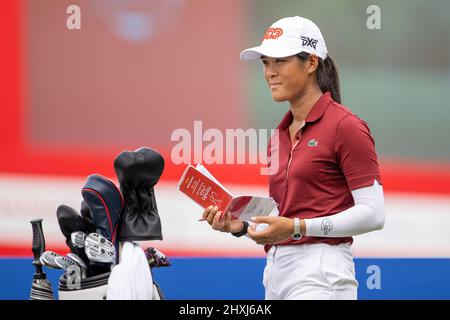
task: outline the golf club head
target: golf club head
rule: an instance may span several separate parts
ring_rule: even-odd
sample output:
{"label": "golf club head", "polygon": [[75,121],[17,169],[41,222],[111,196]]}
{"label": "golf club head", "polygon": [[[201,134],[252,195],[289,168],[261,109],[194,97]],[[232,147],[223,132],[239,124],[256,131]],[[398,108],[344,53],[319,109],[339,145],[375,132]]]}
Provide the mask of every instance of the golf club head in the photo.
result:
{"label": "golf club head", "polygon": [[71,283],[71,284],[76,285],[75,286],[80,284],[81,283],[82,275],[82,270],[80,266],[74,261],[70,258],[59,255],[55,259],[55,263],[62,269],[66,271],[66,274]]}
{"label": "golf club head", "polygon": [[67,270],[72,267],[79,267],[77,263],[71,259],[60,255],[58,255],[54,260],[55,264],[59,266],[61,269],[66,270]]}
{"label": "golf club head", "polygon": [[87,236],[84,232],[81,231],[71,232],[71,241],[73,246],[77,248],[84,248],[85,244],[85,240]]}
{"label": "golf club head", "polygon": [[112,242],[107,239],[101,235],[96,233],[91,233],[86,237],[85,244],[85,252],[88,258],[92,261],[105,263],[112,264],[116,264],[116,250]]}
{"label": "golf club head", "polygon": [[86,277],[86,273],[87,267],[83,260],[77,255],[73,253],[68,253],[67,256],[69,258],[75,262],[80,267],[82,274],[82,278],[84,278]]}
{"label": "golf club head", "polygon": [[[73,239],[72,237],[72,233],[77,232],[81,232],[87,234],[91,232],[95,232],[96,228],[93,224],[83,217],[74,209],[66,205],[60,205],[57,209],[57,217],[58,221],[61,231],[65,237],[67,246],[70,248],[70,251],[78,255],[86,264],[90,263],[83,249],[73,244],[73,240],[77,241],[79,238]],[[82,243],[77,242],[78,246]],[[79,234],[78,236],[80,237],[83,235]],[[84,248],[84,242],[83,245]]]}
{"label": "golf club head", "polygon": [[83,260],[77,255],[73,253],[68,253],[67,256],[70,259],[80,266],[82,269],[86,269],[87,267]]}
{"label": "golf club head", "polygon": [[63,269],[56,263],[55,259],[60,255],[55,253],[51,251],[45,251],[41,256],[39,260],[41,263],[43,265],[50,268],[57,269]]}

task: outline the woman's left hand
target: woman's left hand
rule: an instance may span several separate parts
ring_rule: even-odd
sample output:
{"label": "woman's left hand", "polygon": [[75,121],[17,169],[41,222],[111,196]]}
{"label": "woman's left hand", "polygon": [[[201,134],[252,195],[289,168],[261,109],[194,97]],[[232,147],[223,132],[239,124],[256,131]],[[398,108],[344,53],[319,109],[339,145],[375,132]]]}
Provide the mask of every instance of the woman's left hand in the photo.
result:
{"label": "woman's left hand", "polygon": [[248,236],[258,244],[273,244],[281,242],[290,238],[293,232],[294,228],[293,220],[285,217],[271,216],[259,216],[253,218],[252,221],[257,224],[264,223],[268,224],[267,228],[262,231],[256,231],[256,226],[248,227]]}

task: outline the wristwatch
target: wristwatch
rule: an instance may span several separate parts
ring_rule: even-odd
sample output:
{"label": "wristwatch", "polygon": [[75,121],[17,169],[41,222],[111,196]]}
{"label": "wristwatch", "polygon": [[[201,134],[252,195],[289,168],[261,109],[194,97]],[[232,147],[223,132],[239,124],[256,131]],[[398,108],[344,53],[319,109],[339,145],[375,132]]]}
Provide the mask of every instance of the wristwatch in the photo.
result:
{"label": "wristwatch", "polygon": [[240,231],[235,233],[231,233],[232,235],[236,237],[240,237],[246,234],[247,234],[248,226],[249,228],[249,223],[247,221],[243,221],[243,229]]}
{"label": "wristwatch", "polygon": [[300,226],[300,219],[298,218],[294,218],[294,230],[291,236],[293,240],[299,240],[303,237],[302,236],[300,232],[301,231]]}

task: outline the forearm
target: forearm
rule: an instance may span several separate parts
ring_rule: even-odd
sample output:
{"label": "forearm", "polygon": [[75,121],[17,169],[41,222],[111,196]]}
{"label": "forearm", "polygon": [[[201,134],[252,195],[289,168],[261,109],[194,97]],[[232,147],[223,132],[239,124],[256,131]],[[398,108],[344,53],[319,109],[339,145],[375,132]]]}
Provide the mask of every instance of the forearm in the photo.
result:
{"label": "forearm", "polygon": [[375,181],[374,185],[351,191],[355,202],[353,207],[331,216],[309,219],[304,220],[306,230],[305,231],[305,236],[328,237],[342,237],[353,236],[381,229],[383,228],[385,219],[383,190],[382,186]]}

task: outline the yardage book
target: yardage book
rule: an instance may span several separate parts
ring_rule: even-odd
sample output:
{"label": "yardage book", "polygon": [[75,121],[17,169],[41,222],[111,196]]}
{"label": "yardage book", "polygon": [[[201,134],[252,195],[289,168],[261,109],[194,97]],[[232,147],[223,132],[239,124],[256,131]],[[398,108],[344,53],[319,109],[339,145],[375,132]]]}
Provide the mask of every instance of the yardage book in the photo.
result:
{"label": "yardage book", "polygon": [[195,167],[189,164],[181,178],[178,185],[178,190],[185,194],[193,200],[203,208],[206,208],[211,205],[218,206],[219,210],[225,212],[229,211],[232,217],[238,219],[245,221],[250,221],[252,217],[269,215],[272,211],[276,209],[276,203],[271,197],[267,197],[244,195],[232,195],[203,165],[199,164]]}

